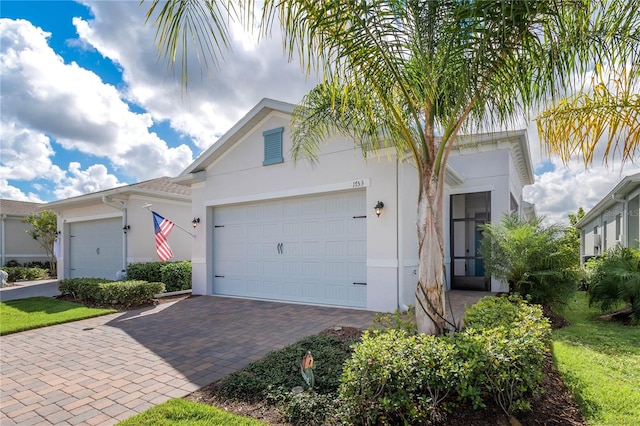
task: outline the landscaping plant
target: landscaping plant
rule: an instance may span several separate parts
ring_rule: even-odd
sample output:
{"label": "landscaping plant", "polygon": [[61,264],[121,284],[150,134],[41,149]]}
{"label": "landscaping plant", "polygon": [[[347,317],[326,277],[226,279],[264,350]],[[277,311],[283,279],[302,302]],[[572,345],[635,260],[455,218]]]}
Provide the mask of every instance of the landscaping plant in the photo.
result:
{"label": "landscaping plant", "polygon": [[121,281],[114,281],[97,278],[73,278],[60,281],[59,288],[61,294],[71,296],[78,301],[95,303],[101,305],[119,305],[127,307],[151,303],[154,295],[162,293],[166,290],[163,283],[155,282],[148,282],[139,280]]}
{"label": "landscaping plant", "polygon": [[530,222],[525,221],[516,214],[504,215],[501,222],[482,225],[483,237],[479,251],[485,262],[485,277],[493,277],[508,283],[510,291],[526,296],[532,303],[558,308],[562,307],[576,291],[579,277],[572,251],[568,250],[564,240],[561,236],[561,229],[555,225],[543,225],[543,218],[537,218]]}
{"label": "landscaping plant", "polygon": [[542,364],[549,347],[550,327],[539,306],[531,305],[518,296],[507,297],[486,297],[469,309],[465,319],[466,328],[453,338],[428,336],[423,334],[411,335],[402,329],[373,330],[365,333],[360,344],[356,345],[352,356],[345,364],[340,391],[340,415],[343,420],[358,425],[424,424],[433,420],[442,420],[442,416],[458,402],[477,408],[485,407],[490,397],[507,415],[530,408],[530,399],[541,391]]}
{"label": "landscaping plant", "polygon": [[633,324],[640,324],[640,250],[618,246],[606,251],[601,257],[591,259],[588,263],[587,268],[589,272],[589,282],[588,293],[590,305],[597,305],[604,313],[623,304],[627,304],[630,309],[630,319]]}

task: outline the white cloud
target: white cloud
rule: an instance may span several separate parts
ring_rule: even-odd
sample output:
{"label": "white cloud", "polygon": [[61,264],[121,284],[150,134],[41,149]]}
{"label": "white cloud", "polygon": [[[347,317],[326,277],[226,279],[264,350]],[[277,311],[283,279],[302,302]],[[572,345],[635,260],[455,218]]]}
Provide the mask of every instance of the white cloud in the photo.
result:
{"label": "white cloud", "polygon": [[31,192],[26,195],[23,191],[16,187],[9,185],[8,180],[0,177],[0,198],[13,200],[20,201],[24,201],[41,203],[43,202],[38,195]]}
{"label": "white cloud", "polygon": [[60,182],[54,193],[58,199],[62,199],[99,191],[104,190],[123,185],[114,175],[109,174],[107,168],[101,164],[95,164],[82,171],[81,166],[78,162],[71,162],[69,166],[68,174]]}
{"label": "white cloud", "polygon": [[49,138],[43,134],[27,128],[20,128],[18,123],[9,121],[3,116],[1,121],[2,145],[2,157],[0,165],[0,175],[15,180],[31,180],[45,177],[54,180],[59,180],[64,173],[52,163],[51,158],[54,154]]}
{"label": "white cloud", "polygon": [[188,94],[182,93],[179,81],[179,68],[174,76],[169,73],[164,59],[158,59],[157,44],[154,39],[155,29],[150,24],[144,25],[147,2],[140,7],[136,2],[120,2],[84,1],[91,9],[96,19],[86,21],[81,19],[74,20],[79,35],[85,42],[122,67],[123,77],[127,84],[127,97],[147,110],[155,120],[169,120],[172,128],[191,137],[200,148],[206,148],[228,129],[262,98],[269,97],[288,102],[298,102],[313,86],[313,81],[307,81],[298,63],[288,63],[283,53],[282,43],[276,30],[273,38],[256,44],[254,38],[243,35],[237,25],[232,28],[234,41],[230,51],[224,51],[225,59],[218,69],[212,68],[207,72],[197,60],[195,52],[191,52],[189,65],[190,73]]}
{"label": "white cloud", "polygon": [[[139,180],[147,179],[165,175],[177,175],[192,161],[193,155],[187,144],[172,148],[148,128],[154,123],[150,114],[132,112],[115,87],[103,83],[97,74],[80,67],[75,63],[66,64],[47,44],[49,34],[22,20],[1,19],[0,23],[1,47],[0,52],[2,79],[2,118],[30,131],[52,137],[66,149],[75,150],[98,157],[106,158],[125,174]],[[142,155],[146,151],[154,154],[150,156]]]}
{"label": "white cloud", "polygon": [[572,161],[565,166],[559,159],[555,158],[550,160],[553,166],[552,170],[536,175],[536,181],[534,185],[524,188],[524,199],[535,203],[538,214],[545,215],[550,223],[568,224],[567,214],[577,212],[578,208],[583,207],[587,212],[599,201],[625,176],[640,172],[640,167],[631,164],[621,165],[619,161],[612,162],[608,165],[593,165],[586,169],[583,163],[579,161]]}

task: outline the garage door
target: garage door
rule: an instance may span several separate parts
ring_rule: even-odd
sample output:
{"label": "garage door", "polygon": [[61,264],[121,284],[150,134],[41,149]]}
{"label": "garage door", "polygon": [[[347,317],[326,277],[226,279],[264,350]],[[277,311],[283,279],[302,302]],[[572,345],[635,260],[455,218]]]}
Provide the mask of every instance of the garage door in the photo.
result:
{"label": "garage door", "polygon": [[277,300],[358,307],[366,307],[366,202],[364,190],[336,193],[214,208],[213,252],[214,262],[213,294],[240,296]]}
{"label": "garage door", "polygon": [[83,277],[94,277],[115,279],[116,272],[122,269],[123,265],[122,218],[108,219],[71,223],[69,227],[70,235],[69,244],[70,264],[70,278]]}

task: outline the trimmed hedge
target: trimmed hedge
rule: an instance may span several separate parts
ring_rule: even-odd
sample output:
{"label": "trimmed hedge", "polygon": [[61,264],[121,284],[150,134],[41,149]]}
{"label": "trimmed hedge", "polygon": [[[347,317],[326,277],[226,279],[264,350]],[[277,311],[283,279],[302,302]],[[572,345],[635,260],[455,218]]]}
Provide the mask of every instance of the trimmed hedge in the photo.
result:
{"label": "trimmed hedge", "polygon": [[183,261],[179,262],[150,262],[129,264],[127,271],[127,280],[141,280],[151,282],[164,282],[167,292],[186,290],[191,289],[191,282],[192,270],[190,261]]}
{"label": "trimmed hedge", "polygon": [[151,282],[162,282],[162,277],[161,268],[164,263],[160,262],[147,262],[143,263],[133,263],[128,265],[127,270],[127,280],[141,280]]}
{"label": "trimmed hedge", "polygon": [[165,287],[163,283],[157,282],[148,282],[139,280],[121,281],[114,281],[96,278],[73,278],[62,280],[59,284],[59,289],[62,294],[71,296],[80,301],[85,301],[95,303],[102,305],[121,305],[126,307],[139,305],[151,302],[154,295],[165,291]]}
{"label": "trimmed hedge", "polygon": [[167,292],[186,290],[191,289],[192,281],[192,273],[191,262],[187,261],[182,262],[166,263],[161,268],[161,282],[165,283]]}
{"label": "trimmed hedge", "polygon": [[357,345],[351,358],[345,363],[340,388],[341,409],[339,415],[344,420],[356,425],[377,424],[384,425],[407,424],[423,424],[435,419],[454,404],[463,403],[477,408],[484,407],[490,398],[506,413],[528,409],[530,398],[541,391],[542,364],[550,343],[550,327],[539,306],[530,305],[518,297],[503,298],[486,297],[468,310],[465,319],[467,328],[452,338],[443,336],[411,335],[401,329],[376,330],[365,333],[361,342]]}
{"label": "trimmed hedge", "polygon": [[42,268],[34,267],[24,267],[20,266],[14,267],[5,267],[0,268],[8,273],[7,282],[13,282],[21,280],[25,280],[29,281],[47,278],[50,270]]}

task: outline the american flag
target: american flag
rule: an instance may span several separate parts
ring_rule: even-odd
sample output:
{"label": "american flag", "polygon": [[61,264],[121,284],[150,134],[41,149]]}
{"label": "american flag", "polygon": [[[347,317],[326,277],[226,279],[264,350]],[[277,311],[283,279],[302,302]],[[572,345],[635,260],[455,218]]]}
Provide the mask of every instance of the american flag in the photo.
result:
{"label": "american flag", "polygon": [[174,255],[168,243],[167,238],[174,226],[174,223],[164,218],[155,212],[152,211],[155,230],[155,235],[156,249],[159,259],[163,262],[169,259]]}

